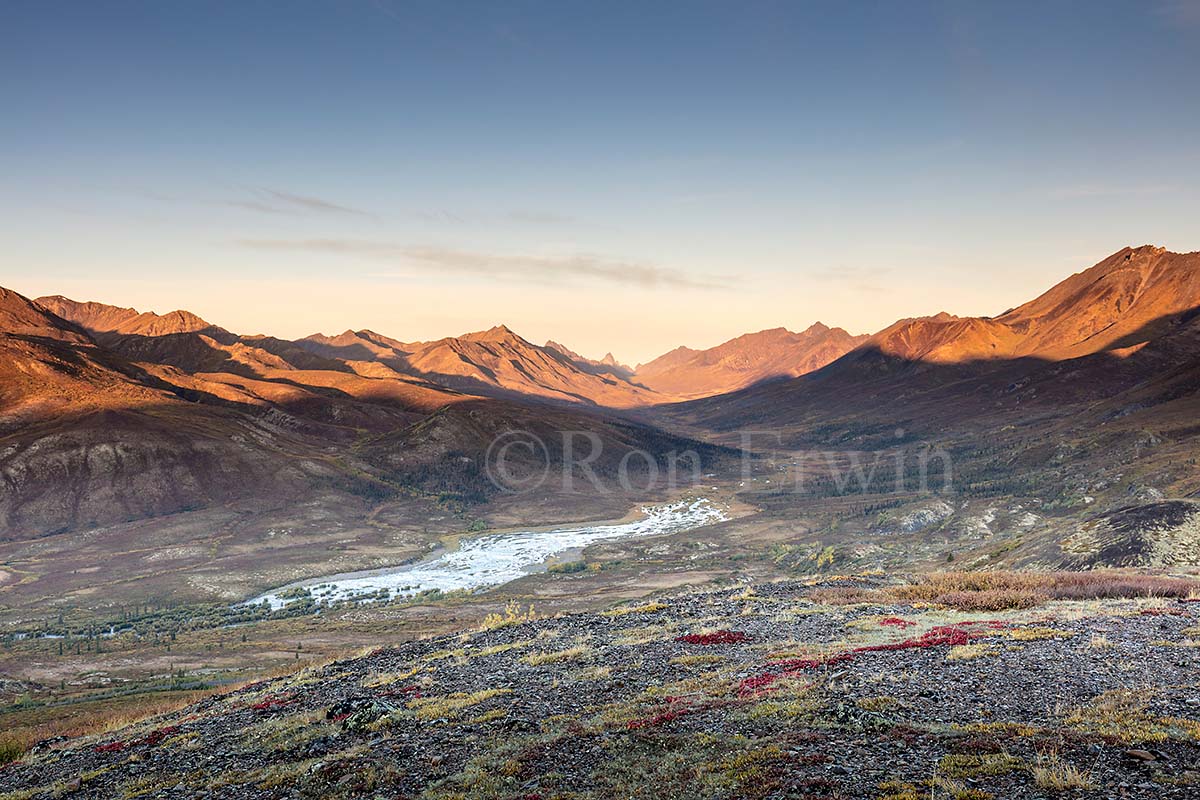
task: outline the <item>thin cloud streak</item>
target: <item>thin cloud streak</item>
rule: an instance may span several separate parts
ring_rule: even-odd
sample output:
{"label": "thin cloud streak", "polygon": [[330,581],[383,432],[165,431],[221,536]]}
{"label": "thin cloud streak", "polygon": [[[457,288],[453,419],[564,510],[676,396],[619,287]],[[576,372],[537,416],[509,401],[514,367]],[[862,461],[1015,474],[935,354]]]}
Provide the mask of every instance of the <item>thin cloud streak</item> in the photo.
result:
{"label": "thin cloud streak", "polygon": [[[681,271],[642,263],[606,259],[583,254],[558,256],[491,254],[436,247],[422,247],[383,242],[336,239],[274,240],[245,239],[238,242],[244,246],[261,250],[290,251],[354,256],[394,262],[424,270],[484,275],[535,282],[553,280],[587,278],[648,288],[663,287],[681,289],[717,289],[729,287],[733,279],[725,276],[693,276]],[[397,277],[397,273],[375,273],[374,277]]]}
{"label": "thin cloud streak", "polygon": [[227,201],[228,205],[264,213],[288,215],[307,212],[323,214],[349,215],[367,217],[376,216],[362,210],[336,203],[317,197],[264,187],[257,187],[252,190],[257,198],[253,199]]}

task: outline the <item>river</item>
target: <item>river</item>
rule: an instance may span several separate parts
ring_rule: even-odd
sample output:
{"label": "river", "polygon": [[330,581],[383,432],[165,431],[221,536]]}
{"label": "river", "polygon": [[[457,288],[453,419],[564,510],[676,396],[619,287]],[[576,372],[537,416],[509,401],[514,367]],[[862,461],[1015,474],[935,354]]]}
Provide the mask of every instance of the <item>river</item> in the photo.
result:
{"label": "river", "polygon": [[437,552],[426,559],[409,565],[313,578],[278,588],[251,600],[252,604],[269,603],[272,608],[280,608],[295,600],[298,589],[306,589],[311,597],[319,603],[353,600],[383,599],[383,591],[389,598],[411,596],[432,590],[449,591],[482,589],[506,583],[543,568],[549,558],[603,541],[681,532],[728,519],[724,511],[705,498],[642,508],[640,517],[630,522],[559,528],[551,530],[508,532],[461,540],[456,548]]}

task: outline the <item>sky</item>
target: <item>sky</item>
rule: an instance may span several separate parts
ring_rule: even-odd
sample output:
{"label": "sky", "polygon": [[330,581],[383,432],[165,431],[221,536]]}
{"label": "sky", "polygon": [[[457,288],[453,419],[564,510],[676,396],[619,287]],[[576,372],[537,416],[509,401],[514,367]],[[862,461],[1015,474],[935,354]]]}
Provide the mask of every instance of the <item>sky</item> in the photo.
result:
{"label": "sky", "polygon": [[532,342],[553,339],[594,358],[606,352],[634,364],[681,345],[709,347],[747,331],[825,323],[863,334],[910,315],[1001,313],[1126,245],[1159,244],[1181,252],[1200,248],[1200,0],[1109,2],[412,2],[393,0],[178,2],[6,0],[0,23],[0,284],[30,296],[57,294],[162,312],[184,307],[232,331],[289,337],[367,328],[412,342],[507,324]]}

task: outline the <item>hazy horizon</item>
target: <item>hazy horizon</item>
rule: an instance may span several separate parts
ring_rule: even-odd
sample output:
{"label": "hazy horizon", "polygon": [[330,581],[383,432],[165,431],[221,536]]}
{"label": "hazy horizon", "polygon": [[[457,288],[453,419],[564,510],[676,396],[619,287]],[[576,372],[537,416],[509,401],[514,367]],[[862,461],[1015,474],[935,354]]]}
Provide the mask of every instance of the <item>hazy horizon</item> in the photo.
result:
{"label": "hazy horizon", "polygon": [[679,346],[707,348],[744,333],[780,326],[799,331],[816,321],[866,334],[908,315],[995,315],[1127,245],[1158,244],[1179,252],[1200,249],[1200,149],[1193,134],[1200,124],[1200,12],[1196,3],[1171,0],[1152,4],[819,6],[693,4],[674,6],[527,4],[514,7],[367,2],[275,8],[252,4],[162,5],[119,3],[15,6],[7,16],[0,59],[7,82],[0,208],[8,251],[0,266],[0,283],[30,296],[57,294],[162,312],[183,307],[231,330],[292,338],[366,327],[405,340],[432,340],[505,323],[536,344],[552,338],[587,356],[642,362]]}

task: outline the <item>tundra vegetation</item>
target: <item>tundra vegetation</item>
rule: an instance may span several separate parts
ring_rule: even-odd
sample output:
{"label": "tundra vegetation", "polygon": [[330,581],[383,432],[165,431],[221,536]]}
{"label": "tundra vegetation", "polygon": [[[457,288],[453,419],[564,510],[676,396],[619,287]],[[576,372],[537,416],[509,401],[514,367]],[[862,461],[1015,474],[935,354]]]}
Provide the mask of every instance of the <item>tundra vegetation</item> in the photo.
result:
{"label": "tundra vegetation", "polygon": [[1059,573],[940,573],[897,584],[878,576],[825,576],[698,592],[669,592],[590,613],[544,615],[518,603],[477,618],[467,630],[327,660],[251,683],[133,703],[89,726],[6,727],[0,798],[177,796],[181,797],[608,798],[1003,798],[1088,797],[1099,786],[1124,786],[1120,797],[1194,797],[1200,790],[1200,707],[1196,706],[1198,584],[1188,577],[1113,572],[1076,578]]}

